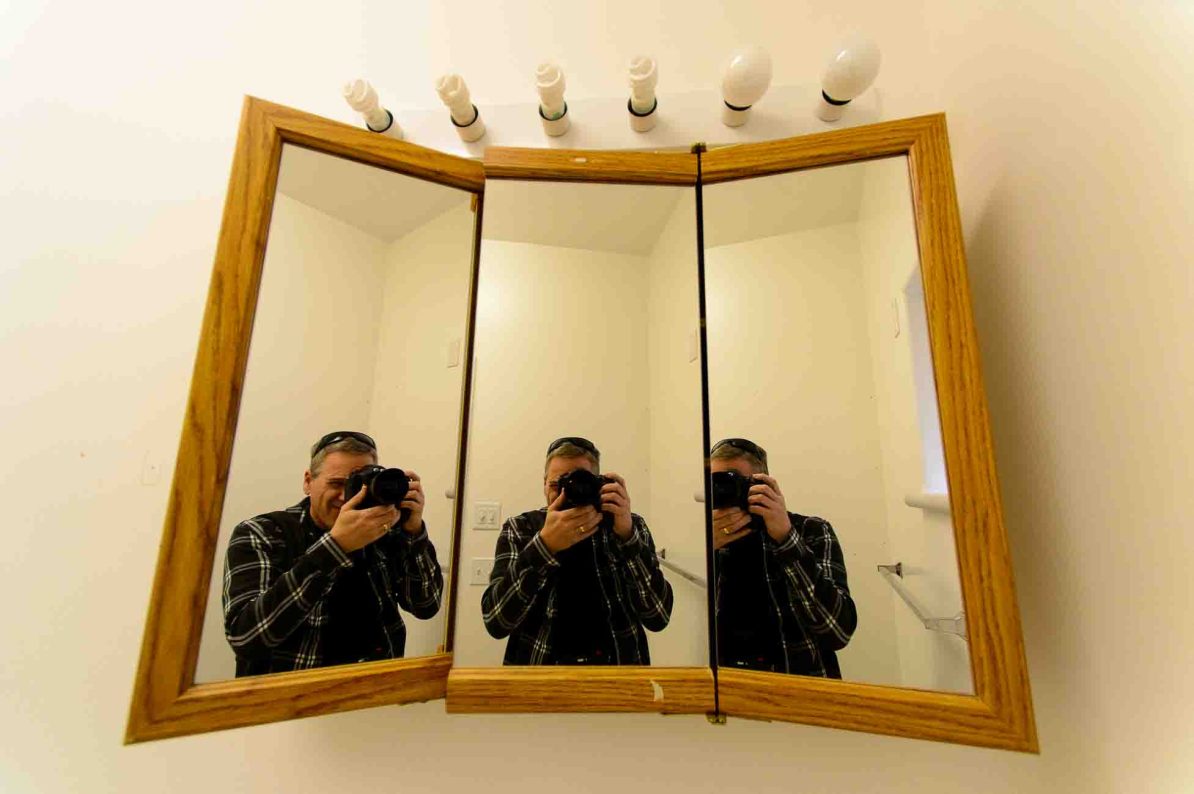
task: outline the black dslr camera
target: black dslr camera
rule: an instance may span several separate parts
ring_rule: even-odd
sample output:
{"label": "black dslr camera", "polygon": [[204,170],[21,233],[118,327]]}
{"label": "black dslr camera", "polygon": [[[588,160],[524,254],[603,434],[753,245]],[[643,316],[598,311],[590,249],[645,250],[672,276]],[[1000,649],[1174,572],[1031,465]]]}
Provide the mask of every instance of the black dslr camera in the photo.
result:
{"label": "black dslr camera", "polygon": [[345,483],[345,501],[352,499],[364,486],[368,489],[366,495],[357,508],[364,509],[384,505],[399,505],[405,498],[409,490],[410,480],[401,469],[383,467],[379,465],[368,465],[359,468],[350,473]]}
{"label": "black dslr camera", "polygon": [[560,476],[558,480],[558,486],[564,495],[564,500],[560,509],[568,509],[590,505],[600,512],[602,506],[601,493],[602,487],[612,479],[578,468]]}
{"label": "black dslr camera", "polygon": [[750,488],[756,484],[753,478],[735,471],[725,471],[711,473],[712,507],[718,509],[737,507],[741,508],[744,512],[749,511],[749,502]]}

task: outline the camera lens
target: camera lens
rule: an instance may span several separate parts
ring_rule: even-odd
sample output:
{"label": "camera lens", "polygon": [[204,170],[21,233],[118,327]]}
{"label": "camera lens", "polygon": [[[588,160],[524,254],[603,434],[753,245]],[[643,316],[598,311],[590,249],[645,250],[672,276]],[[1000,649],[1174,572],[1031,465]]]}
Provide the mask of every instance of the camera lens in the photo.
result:
{"label": "camera lens", "polygon": [[370,494],[382,504],[399,505],[405,497],[409,489],[409,479],[401,469],[391,468],[376,473],[370,487]]}

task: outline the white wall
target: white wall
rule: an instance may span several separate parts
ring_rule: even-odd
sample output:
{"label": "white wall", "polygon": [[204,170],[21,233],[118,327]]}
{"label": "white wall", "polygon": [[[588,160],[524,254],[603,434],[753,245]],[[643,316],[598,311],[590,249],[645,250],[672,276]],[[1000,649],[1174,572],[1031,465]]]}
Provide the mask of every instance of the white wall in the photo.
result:
{"label": "white wall", "polygon": [[[779,481],[789,511],[822,517],[833,525],[842,547],[850,590],[858,612],[858,629],[839,655],[843,679],[894,685],[903,685],[889,586],[876,574],[876,565],[890,562],[875,389],[867,331],[867,308],[863,300],[863,276],[855,223],[845,223],[716,247],[706,251],[706,313],[709,359],[709,412],[711,439],[744,436],[767,448],[770,473]],[[718,184],[706,188],[709,208],[718,207]],[[717,234],[717,218],[707,217],[706,229]],[[760,183],[760,193],[771,189]]]}
{"label": "white wall", "polygon": [[[8,534],[0,568],[5,652],[0,658],[0,775],[8,791],[270,791],[279,789],[532,791],[545,789],[653,791],[659,788],[924,792],[1185,791],[1194,779],[1188,740],[1194,682],[1181,674],[1194,652],[1190,534],[1193,360],[1188,218],[1194,211],[1194,101],[1186,90],[1194,25],[1188,5],[1170,2],[1060,4],[849,1],[841,4],[636,0],[547,10],[539,3],[398,5],[350,0],[328,15],[278,3],[189,6],[33,2],[6,7],[0,31],[0,159],[5,245],[0,261],[0,366],[8,376],[0,398]],[[757,41],[773,52],[777,81],[811,79],[822,66],[821,43],[858,24],[880,35],[886,60],[878,83],[887,117],[947,111],[984,366],[1042,746],[1039,757],[789,725],[643,715],[445,716],[441,704],[371,710],[126,748],[120,745],[168,491],[170,466],[177,444],[243,92],[336,118],[352,118],[337,94],[338,81],[359,73],[373,78],[395,105],[436,106],[432,80],[448,68],[464,72],[479,102],[527,101],[529,75],[541,57],[563,58],[572,96],[619,96],[625,89],[620,65],[642,48],[662,62],[661,92],[716,86],[722,53],[740,41]],[[509,763],[540,746],[540,763]]]}
{"label": "white wall", "polygon": [[[926,324],[922,299],[909,303],[904,292],[911,278],[919,280],[919,260],[906,157],[866,162],[857,232],[875,388],[875,398],[890,561],[903,563],[903,584],[921,608],[931,617],[952,617],[963,609],[951,515],[906,505],[905,497],[927,491],[927,479],[924,459],[943,460],[932,373],[927,371],[922,385],[914,368],[915,343]],[[973,692],[968,644],[960,637],[926,629],[894,591],[890,590],[903,686],[927,689]],[[861,574],[876,578],[873,567]]]}
{"label": "white wall", "polygon": [[196,681],[224,680],[235,676],[235,658],[224,637],[221,599],[223,558],[232,529],[246,518],[291,506],[303,498],[302,483],[311,444],[330,429],[367,427],[371,410],[385,248],[382,240],[280,193],[275,200],[225,500],[196,673]]}

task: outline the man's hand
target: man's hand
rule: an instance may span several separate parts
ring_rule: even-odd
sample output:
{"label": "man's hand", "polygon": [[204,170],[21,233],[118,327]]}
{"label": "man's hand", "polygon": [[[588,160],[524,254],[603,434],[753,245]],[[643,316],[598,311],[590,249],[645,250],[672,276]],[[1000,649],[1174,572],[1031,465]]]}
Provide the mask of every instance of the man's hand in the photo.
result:
{"label": "man's hand", "polygon": [[750,514],[737,507],[716,509],[712,511],[713,521],[712,538],[715,551],[733,542],[749,535],[752,531],[750,525],[752,518]]}
{"label": "man's hand", "polygon": [[409,489],[404,499],[399,506],[400,510],[404,509],[409,511],[408,519],[401,525],[404,531],[411,534],[418,534],[422,528],[423,514],[425,499],[420,478],[415,472],[408,470],[404,472],[409,480]]}
{"label": "man's hand", "polygon": [[768,534],[777,543],[782,543],[788,536],[791,530],[791,521],[787,511],[785,501],[776,479],[766,474],[754,474],[756,484],[752,486],[749,493],[750,513],[761,516],[764,520]]}
{"label": "man's hand", "polygon": [[346,553],[351,553],[372,543],[384,535],[399,518],[399,511],[395,506],[382,505],[364,509],[356,509],[367,493],[367,485],[343,505],[329,534],[339,547]]}
{"label": "man's hand", "polygon": [[602,502],[602,511],[613,516],[613,527],[616,534],[623,540],[631,539],[633,529],[630,502],[624,479],[618,474],[611,472],[604,476],[614,481],[605,484],[602,488],[601,494]]}
{"label": "man's hand", "polygon": [[548,508],[546,523],[539,533],[548,549],[554,554],[569,548],[593,534],[600,525],[601,517],[591,505],[560,510],[566,496],[561,492]]}

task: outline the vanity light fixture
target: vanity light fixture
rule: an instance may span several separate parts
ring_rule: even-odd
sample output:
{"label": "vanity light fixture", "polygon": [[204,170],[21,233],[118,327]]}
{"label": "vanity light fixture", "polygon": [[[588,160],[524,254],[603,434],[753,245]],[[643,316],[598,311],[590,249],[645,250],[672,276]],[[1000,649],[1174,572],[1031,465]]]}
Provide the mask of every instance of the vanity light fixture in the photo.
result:
{"label": "vanity light fixture", "polygon": [[546,62],[539,65],[536,71],[536,83],[540,99],[539,113],[545,132],[550,136],[556,137],[565,134],[570,126],[567,104],[564,99],[565,81],[563,71],[555,62]]}
{"label": "vanity light fixture", "polygon": [[459,74],[448,74],[439,78],[436,84],[436,89],[440,98],[449,109],[452,122],[461,140],[465,142],[473,142],[484,136],[486,129],[475,104],[471,102],[469,89]]}
{"label": "vanity light fixture", "polygon": [[647,132],[655,126],[657,119],[656,111],[658,106],[658,101],[655,91],[658,79],[657,65],[655,59],[645,56],[638,56],[631,60],[629,67],[629,79],[631,94],[628,104],[630,127],[637,132]]}
{"label": "vanity light fixture", "polygon": [[769,54],[760,46],[750,46],[737,51],[731,57],[725,69],[721,87],[723,101],[722,118],[724,124],[731,127],[743,126],[749,118],[750,107],[763,97],[770,84],[772,76],[772,63]]}
{"label": "vanity light fixture", "polygon": [[841,119],[845,105],[862,93],[874,82],[880,68],[881,56],[877,45],[873,40],[855,33],[842,41],[834,50],[829,63],[821,79],[821,98],[816,111],[817,117],[829,123]]}
{"label": "vanity light fixture", "polygon": [[391,137],[402,140],[404,136],[400,127],[395,121],[392,113],[380,105],[377,92],[367,80],[357,79],[345,83],[343,87],[343,96],[349,105],[363,116],[367,128],[371,131],[386,134]]}

